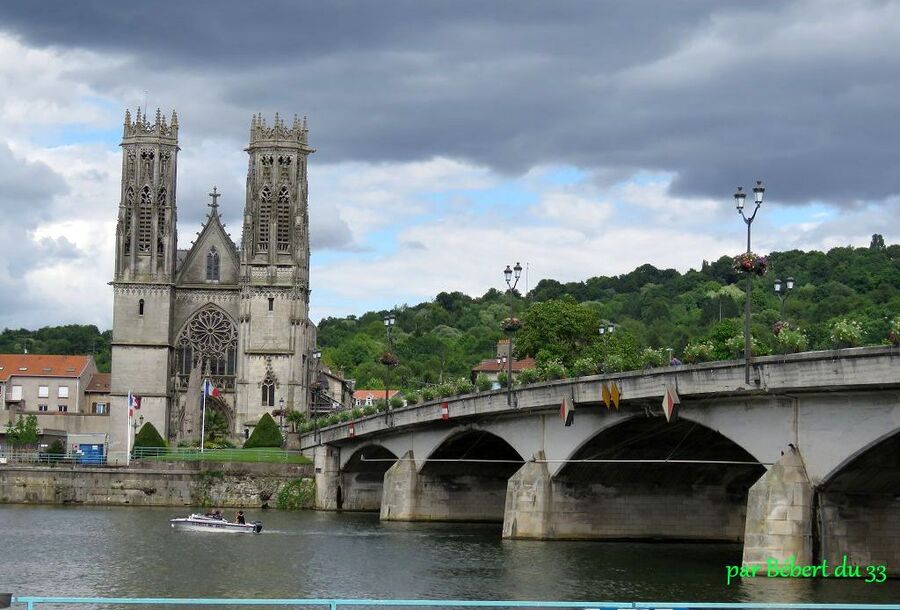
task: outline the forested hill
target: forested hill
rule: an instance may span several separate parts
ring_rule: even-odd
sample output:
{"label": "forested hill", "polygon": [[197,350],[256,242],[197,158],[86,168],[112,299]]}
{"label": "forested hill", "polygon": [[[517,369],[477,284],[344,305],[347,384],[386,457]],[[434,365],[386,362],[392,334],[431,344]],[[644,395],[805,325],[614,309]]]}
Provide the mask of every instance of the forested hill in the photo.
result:
{"label": "forested hill", "polygon": [[[732,269],[732,259],[725,257],[685,273],[644,265],[627,274],[564,284],[544,279],[526,296],[514,295],[515,315],[526,323],[516,338],[517,346],[549,367],[548,374],[590,372],[595,365],[602,370],[620,370],[658,362],[667,347],[693,361],[740,356],[742,344],[741,334],[745,278]],[[883,344],[893,321],[900,321],[900,245],[886,246],[877,234],[868,248],[835,248],[826,253],[793,251],[770,253],[768,274],[753,279],[753,335],[756,354],[857,344]],[[497,340],[502,337],[501,321],[509,315],[509,295],[494,288],[476,299],[458,292],[440,294],[431,302],[397,308],[392,348],[400,362],[391,372],[391,385],[411,389],[464,376],[482,359],[493,357]],[[387,347],[382,311],[344,318],[326,318],[319,323],[318,339],[324,362],[357,382],[357,387],[382,387],[386,367],[378,361]],[[71,325],[37,330],[5,330],[0,336],[0,353],[20,353],[26,348],[33,353],[94,353],[101,371],[109,371],[110,331],[101,332],[94,326]],[[771,289],[775,278],[795,279],[795,287],[785,302],[785,318],[794,327],[776,337],[772,330],[779,318],[780,302]],[[612,339],[602,339],[596,331],[601,321],[617,325]]]}
{"label": "forested hill", "polygon": [[[738,356],[742,347],[741,332],[746,277],[733,270],[731,258],[725,257],[685,273],[644,265],[627,274],[562,284],[553,280],[542,280],[526,297],[514,296],[515,315],[526,322],[516,342],[539,359],[560,360],[569,370],[580,356],[604,357],[589,350],[601,342],[596,328],[602,320],[616,324],[615,341],[621,341],[625,362],[618,362],[618,368],[634,366],[645,348],[672,348],[677,356],[697,360]],[[837,344],[883,344],[891,321],[900,316],[900,245],[887,246],[877,234],[868,248],[840,247],[826,253],[794,251],[770,253],[768,273],[753,280],[752,300],[754,351],[759,354],[833,347]],[[394,351],[401,361],[391,374],[391,384],[409,388],[467,375],[471,367],[482,359],[494,356],[496,341],[502,337],[501,321],[510,314],[507,294],[493,288],[478,299],[457,292],[440,294],[431,302],[397,308],[393,333]],[[381,311],[341,319],[329,318],[320,321],[318,339],[326,363],[343,371],[345,376],[356,380],[358,387],[380,387],[386,368],[377,361],[387,345]],[[787,345],[780,345],[772,329],[779,318],[780,301],[773,293],[774,279],[793,277],[796,286],[785,301],[785,318],[794,326],[795,336],[781,335]],[[850,319],[849,336],[835,342],[833,335],[835,321]]]}

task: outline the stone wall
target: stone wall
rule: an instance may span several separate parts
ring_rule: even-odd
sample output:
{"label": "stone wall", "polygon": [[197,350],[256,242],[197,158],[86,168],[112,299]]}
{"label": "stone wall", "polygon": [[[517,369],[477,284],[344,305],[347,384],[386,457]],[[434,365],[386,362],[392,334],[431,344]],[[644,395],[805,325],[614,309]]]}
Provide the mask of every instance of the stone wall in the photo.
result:
{"label": "stone wall", "polygon": [[109,505],[242,507],[256,508],[277,506],[277,495],[282,486],[294,480],[312,477],[312,468],[306,465],[186,463],[170,463],[160,467],[127,468],[79,467],[64,466],[50,467],[0,466],[0,503]]}
{"label": "stone wall", "polygon": [[820,554],[831,565],[840,565],[845,554],[850,564],[869,565],[877,564],[886,565],[889,574],[896,575],[900,572],[900,497],[889,495],[853,495],[832,492],[820,494]]}

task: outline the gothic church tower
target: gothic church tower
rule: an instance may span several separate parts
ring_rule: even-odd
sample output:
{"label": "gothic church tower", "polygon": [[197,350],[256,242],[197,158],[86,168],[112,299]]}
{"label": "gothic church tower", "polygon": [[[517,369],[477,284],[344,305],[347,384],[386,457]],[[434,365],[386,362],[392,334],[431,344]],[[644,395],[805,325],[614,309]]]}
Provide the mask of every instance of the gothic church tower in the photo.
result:
{"label": "gothic church tower", "polygon": [[[308,358],[315,344],[315,328],[308,320],[309,288],[309,255],[307,158],[315,150],[308,145],[308,131],[305,120],[301,121],[295,116],[289,128],[277,113],[271,126],[260,116],[253,116],[250,127],[249,158],[240,266],[241,289],[239,323],[240,366],[237,387],[238,416],[251,416],[256,412],[282,408],[303,410],[307,408],[310,375]],[[240,413],[241,408],[247,408],[250,413]]]}
{"label": "gothic church tower", "polygon": [[[122,144],[123,154],[121,188],[116,231],[116,250],[114,280],[114,308],[111,387],[113,426],[115,430],[125,429],[126,402],[129,391],[142,397],[141,415],[165,434],[171,391],[170,372],[172,360],[171,340],[177,241],[176,226],[176,174],[178,146],[178,120],[174,110],[169,123],[158,109],[153,123],[138,109],[135,121],[126,110]],[[111,446],[111,451],[125,451],[124,441]]]}

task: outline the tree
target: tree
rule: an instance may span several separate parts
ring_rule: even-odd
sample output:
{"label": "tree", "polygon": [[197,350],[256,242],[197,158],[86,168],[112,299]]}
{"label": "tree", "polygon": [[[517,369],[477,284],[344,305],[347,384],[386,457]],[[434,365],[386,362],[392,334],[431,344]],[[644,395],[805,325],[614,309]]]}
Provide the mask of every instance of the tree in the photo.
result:
{"label": "tree", "polygon": [[7,424],[7,429],[6,433],[7,441],[10,445],[16,448],[23,447],[32,447],[36,445],[39,437],[39,431],[37,418],[34,414],[25,416],[19,415],[15,423],[11,421]]}
{"label": "tree", "polygon": [[152,423],[146,422],[141,427],[135,436],[134,441],[134,448],[149,449],[162,449],[168,446],[166,442]]}
{"label": "tree", "polygon": [[523,316],[523,327],[518,333],[514,346],[517,354],[537,357],[541,352],[546,360],[557,360],[568,367],[579,357],[584,349],[593,342],[599,323],[599,317],[594,311],[576,302],[571,296],[560,299],[532,305]]}
{"label": "tree", "polygon": [[252,433],[242,447],[247,448],[282,447],[284,439],[276,423],[269,413],[264,413],[257,423]]}
{"label": "tree", "polygon": [[881,234],[873,234],[871,240],[869,248],[871,250],[886,250],[884,239]]}
{"label": "tree", "polygon": [[291,410],[287,412],[286,418],[287,422],[291,425],[292,432],[297,432],[298,428],[306,421],[306,415],[299,411],[295,410]]}

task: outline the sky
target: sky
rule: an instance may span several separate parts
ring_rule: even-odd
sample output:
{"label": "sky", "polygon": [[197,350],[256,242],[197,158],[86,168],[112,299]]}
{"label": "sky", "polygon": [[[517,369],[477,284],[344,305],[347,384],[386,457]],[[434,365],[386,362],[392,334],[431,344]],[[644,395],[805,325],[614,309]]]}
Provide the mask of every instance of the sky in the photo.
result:
{"label": "sky", "polygon": [[900,106],[900,1],[759,1],[471,1],[177,2],[13,1],[0,3],[0,329],[83,322],[111,328],[113,248],[121,166],[120,139],[125,108],[177,109],[180,124],[177,198],[180,248],[188,247],[203,221],[213,184],[221,191],[220,212],[239,243],[250,119],[254,113],[308,116],[310,134],[309,199],[312,247],[310,316],[314,321],[430,300],[440,291],[461,291],[474,296],[504,285],[502,270],[518,261],[528,268],[528,289],[545,277],[564,282],[627,272],[644,263],[683,271],[744,250],[747,229],[732,205],[734,189],[763,179],[767,196],[752,227],[754,251],[866,246],[874,232],[898,243]]}

